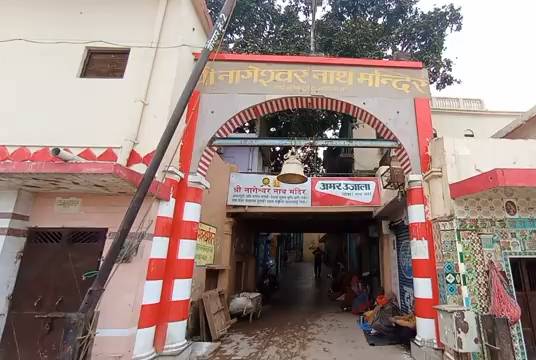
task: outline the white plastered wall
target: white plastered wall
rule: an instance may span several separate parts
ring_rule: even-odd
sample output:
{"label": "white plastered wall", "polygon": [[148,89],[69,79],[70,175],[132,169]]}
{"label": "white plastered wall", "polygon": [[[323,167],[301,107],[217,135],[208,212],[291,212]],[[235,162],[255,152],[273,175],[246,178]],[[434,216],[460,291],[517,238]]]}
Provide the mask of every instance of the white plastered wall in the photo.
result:
{"label": "white plastered wall", "polygon": [[[194,64],[192,53],[202,46],[207,36],[190,0],[154,0],[80,1],[58,0],[45,1],[21,0],[2,2],[0,39],[25,39],[29,41],[4,42],[0,48],[0,78],[2,82],[0,93],[3,105],[0,109],[0,123],[4,131],[0,131],[0,145],[17,146],[117,147],[124,146],[126,138],[135,141],[139,153],[144,155],[154,149],[177,99]],[[87,47],[115,47],[131,48],[124,79],[87,79],[79,77]],[[159,40],[161,48],[157,51],[151,47]]]}

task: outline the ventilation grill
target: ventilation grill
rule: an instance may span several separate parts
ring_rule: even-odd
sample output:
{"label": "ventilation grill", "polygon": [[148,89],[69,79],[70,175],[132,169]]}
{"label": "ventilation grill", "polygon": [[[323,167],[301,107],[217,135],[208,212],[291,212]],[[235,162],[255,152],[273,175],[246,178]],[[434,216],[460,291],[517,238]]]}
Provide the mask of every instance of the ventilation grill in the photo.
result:
{"label": "ventilation grill", "polygon": [[102,229],[90,229],[86,230],[80,229],[52,229],[30,229],[28,238],[28,242],[34,244],[94,244],[105,240],[106,230]]}
{"label": "ventilation grill", "polygon": [[71,243],[80,244],[96,243],[103,239],[103,233],[100,231],[75,231],[70,234],[69,238]]}
{"label": "ventilation grill", "polygon": [[29,238],[30,243],[39,244],[57,244],[61,243],[63,235],[61,231],[31,231]]}

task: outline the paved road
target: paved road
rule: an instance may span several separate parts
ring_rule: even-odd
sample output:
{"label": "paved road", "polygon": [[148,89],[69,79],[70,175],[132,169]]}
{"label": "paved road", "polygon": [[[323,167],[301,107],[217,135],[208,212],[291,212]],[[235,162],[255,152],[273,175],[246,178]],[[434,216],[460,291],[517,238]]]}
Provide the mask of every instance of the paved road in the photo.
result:
{"label": "paved road", "polygon": [[237,323],[222,341],[222,346],[212,359],[221,360],[249,359],[262,360],[282,360],[293,359],[314,360],[373,359],[390,360],[411,359],[404,348],[397,346],[372,347],[368,345],[361,330],[357,328],[357,319],[353,314],[340,312],[337,304],[328,300],[327,291],[329,280],[324,273],[319,281],[314,279],[312,264],[306,263],[290,264],[282,282],[280,291],[263,313],[262,318],[250,324],[244,320]]}

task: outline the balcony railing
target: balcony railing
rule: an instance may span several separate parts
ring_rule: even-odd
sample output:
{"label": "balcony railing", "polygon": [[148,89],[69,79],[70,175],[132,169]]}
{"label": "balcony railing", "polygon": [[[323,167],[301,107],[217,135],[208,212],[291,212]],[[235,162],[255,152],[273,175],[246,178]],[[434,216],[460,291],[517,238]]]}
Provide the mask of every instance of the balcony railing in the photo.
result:
{"label": "balcony railing", "polygon": [[483,111],[486,110],[483,100],[479,99],[465,98],[436,97],[435,97],[431,98],[431,105],[432,109],[451,110],[479,111]]}

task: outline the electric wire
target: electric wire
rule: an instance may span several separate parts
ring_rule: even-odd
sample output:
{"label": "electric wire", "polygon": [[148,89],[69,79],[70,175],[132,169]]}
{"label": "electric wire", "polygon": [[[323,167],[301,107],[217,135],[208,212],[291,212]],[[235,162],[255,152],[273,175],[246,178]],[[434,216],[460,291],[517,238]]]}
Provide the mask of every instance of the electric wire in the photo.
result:
{"label": "electric wire", "polygon": [[201,49],[204,47],[197,45],[184,43],[165,46],[159,45],[154,46],[150,45],[138,45],[114,42],[103,40],[72,41],[66,40],[35,40],[23,38],[11,38],[7,39],[1,39],[0,43],[21,42],[43,45],[83,45],[100,44],[104,44],[116,47],[130,48],[153,49],[172,49],[184,47],[187,47]]}

